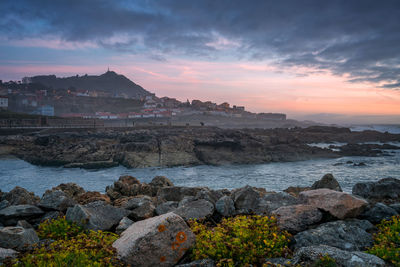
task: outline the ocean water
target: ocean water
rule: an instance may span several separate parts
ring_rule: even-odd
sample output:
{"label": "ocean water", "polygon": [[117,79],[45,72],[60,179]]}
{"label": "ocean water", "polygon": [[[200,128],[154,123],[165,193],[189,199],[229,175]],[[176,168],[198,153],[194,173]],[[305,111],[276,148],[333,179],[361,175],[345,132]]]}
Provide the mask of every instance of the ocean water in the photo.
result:
{"label": "ocean water", "polygon": [[350,126],[350,130],[353,131],[359,132],[360,131],[368,130],[372,130],[380,132],[386,132],[394,134],[400,134],[400,125],[398,124],[394,125],[356,125]]}
{"label": "ocean water", "polygon": [[[45,191],[61,183],[73,182],[78,184],[87,190],[104,192],[106,186],[110,185],[122,175],[131,175],[143,182],[150,182],[154,176],[161,175],[168,177],[175,185],[184,186],[206,186],[213,189],[220,189],[225,188],[230,189],[242,187],[248,185],[266,188],[267,191],[281,191],[290,186],[310,186],[317,180],[327,173],[332,173],[346,192],[350,192],[354,184],[358,182],[375,181],[387,177],[400,178],[400,150],[385,151],[390,155],[379,157],[344,157],[336,159],[323,159],[293,162],[246,165],[211,166],[206,165],[190,167],[153,168],[128,169],[122,166],[106,169],[95,170],[73,169],[58,167],[46,167],[36,166],[19,159],[7,157],[0,159],[0,188],[3,192],[8,191],[18,185],[32,191],[38,195],[42,195]],[[347,162],[363,163],[367,166],[355,166]],[[324,147],[329,144],[311,144]]]}

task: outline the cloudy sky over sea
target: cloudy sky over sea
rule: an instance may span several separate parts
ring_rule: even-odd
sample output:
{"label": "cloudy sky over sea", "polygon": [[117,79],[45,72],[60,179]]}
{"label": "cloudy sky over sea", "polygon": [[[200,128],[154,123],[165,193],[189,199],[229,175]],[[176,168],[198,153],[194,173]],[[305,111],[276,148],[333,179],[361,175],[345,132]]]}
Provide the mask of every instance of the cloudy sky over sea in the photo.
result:
{"label": "cloudy sky over sea", "polygon": [[74,0],[65,1],[25,0],[14,1],[5,0],[0,3],[0,79],[7,81],[40,74],[53,74],[63,76],[104,73],[108,68],[122,74],[160,96],[176,97],[181,100],[191,99],[210,100],[220,103],[224,101],[239,105],[245,105],[250,111],[287,112],[291,117],[307,118],[306,114],[318,114],[312,116],[347,116],[363,118],[376,118],[380,122],[395,123],[400,121],[400,0],[360,0],[346,1],[294,0],[266,1],[218,0],[186,1],[153,0],[133,1]]}

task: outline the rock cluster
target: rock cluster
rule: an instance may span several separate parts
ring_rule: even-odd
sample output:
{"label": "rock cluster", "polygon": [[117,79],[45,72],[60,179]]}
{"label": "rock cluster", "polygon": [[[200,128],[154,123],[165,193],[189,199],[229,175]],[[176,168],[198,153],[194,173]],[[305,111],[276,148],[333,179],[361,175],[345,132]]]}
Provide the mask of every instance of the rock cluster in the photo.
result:
{"label": "rock cluster", "polygon": [[[294,235],[293,240],[294,257],[291,263],[300,264],[311,264],[322,253],[333,258],[342,266],[384,266],[385,262],[379,258],[362,252],[373,244],[372,235],[374,224],[399,213],[400,204],[397,200],[400,195],[400,181],[396,179],[383,179],[375,183],[356,184],[353,189],[353,194],[342,192],[340,186],[330,173],[308,188],[296,190],[296,194],[268,192],[264,189],[247,186],[233,190],[212,190],[206,187],[189,187],[175,186],[167,177],[157,176],[149,183],[142,183],[132,176],[121,176],[113,185],[106,187],[106,194],[95,192],[87,192],[75,184],[62,184],[45,192],[41,199],[22,188],[17,187],[7,193],[1,193],[0,220],[0,237],[0,264],[7,256],[16,257],[17,253],[40,241],[34,229],[42,221],[65,215],[67,219],[93,230],[113,231],[122,235],[113,245],[121,259],[127,264],[136,266],[215,266],[213,260],[203,260],[190,263],[184,256],[186,252],[195,242],[195,238],[187,224],[190,219],[208,220],[214,223],[226,217],[242,214],[253,214],[275,216],[280,227]],[[284,265],[288,264],[286,259],[266,259],[267,262]]]}

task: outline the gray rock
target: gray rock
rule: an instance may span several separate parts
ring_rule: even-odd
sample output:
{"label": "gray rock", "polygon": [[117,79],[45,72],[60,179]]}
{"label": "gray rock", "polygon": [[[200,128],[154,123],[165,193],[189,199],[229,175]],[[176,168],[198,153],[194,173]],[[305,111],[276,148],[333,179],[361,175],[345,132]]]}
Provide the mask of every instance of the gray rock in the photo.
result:
{"label": "gray rock", "polygon": [[127,217],[123,217],[116,228],[116,233],[119,234],[120,234],[132,225],[134,222]]}
{"label": "gray rock", "polygon": [[128,215],[129,211],[119,208],[112,206],[101,201],[97,201],[84,205],[75,205],[74,207],[68,208],[66,215],[67,220],[75,222],[80,225],[84,226],[85,228],[97,231],[98,230],[110,230],[114,226],[118,224],[122,218]]}
{"label": "gray rock", "polygon": [[385,262],[381,259],[374,255],[369,254],[358,251],[346,251],[333,247],[324,245],[315,246],[303,247],[298,250],[293,257],[292,262],[294,265],[299,264],[312,264],[319,260],[320,256],[328,255],[330,257],[340,266],[353,267],[371,267],[386,266]]}
{"label": "gray rock", "polygon": [[204,259],[200,260],[197,260],[189,263],[183,264],[175,265],[175,267],[213,267],[215,266],[215,262],[211,259]]}
{"label": "gray rock", "polygon": [[35,206],[31,205],[13,205],[1,210],[0,211],[0,222],[5,225],[8,226],[16,225],[19,219],[20,220],[25,220],[29,221],[33,219],[41,217],[44,213],[41,209]]}
{"label": "gray rock", "polygon": [[281,192],[277,193],[269,193],[260,198],[260,199],[256,213],[260,215],[267,215],[271,213],[273,211],[281,207],[299,204],[299,200],[293,196],[285,192]]}
{"label": "gray rock", "polygon": [[195,242],[195,236],[182,218],[174,213],[169,213],[134,223],[126,230],[122,233],[120,238],[114,242],[113,247],[116,248],[119,258],[124,262],[133,266],[141,266],[145,267],[150,266],[174,266],[186,252]]}
{"label": "gray rock", "polygon": [[64,214],[60,213],[62,212],[56,211],[51,211],[47,212],[41,219],[40,222],[43,222],[47,220],[51,221],[52,220],[56,219]]}
{"label": "gray rock", "polygon": [[390,207],[389,207],[382,203],[377,203],[372,205],[372,207],[364,211],[359,217],[363,219],[367,220],[374,224],[380,223],[383,219],[389,219],[393,216],[397,215],[399,213],[394,209]]}
{"label": "gray rock", "polygon": [[4,261],[8,258],[13,259],[17,257],[18,256],[18,252],[12,249],[8,249],[2,248],[0,246],[0,265],[4,263]]}
{"label": "gray rock", "polygon": [[235,209],[234,202],[231,197],[227,196],[223,196],[215,203],[216,211],[221,215],[225,217],[233,216],[235,213]]}
{"label": "gray rock", "polygon": [[163,176],[157,176],[152,179],[152,180],[149,184],[152,186],[157,187],[161,187],[174,186],[174,185],[167,177]]}
{"label": "gray rock", "polygon": [[161,215],[166,213],[171,212],[178,208],[178,202],[174,201],[168,201],[163,203],[162,203],[156,207],[155,213],[158,215]]}
{"label": "gray rock", "polygon": [[223,196],[224,196],[221,192],[207,189],[203,189],[197,193],[195,197],[195,199],[204,199],[214,204],[214,206],[217,201],[217,200]]}
{"label": "gray rock", "polygon": [[178,207],[181,207],[185,205],[190,202],[192,202],[198,199],[195,198],[197,197],[191,196],[185,196],[180,202],[179,200]]}
{"label": "gray rock", "polygon": [[319,180],[314,183],[311,187],[312,190],[316,189],[325,188],[333,190],[342,192],[342,190],[339,183],[338,182],[331,173],[327,173],[329,174],[326,174]]}
{"label": "gray rock", "polygon": [[144,202],[142,205],[132,210],[131,211],[128,216],[130,218],[135,221],[137,221],[147,219],[154,216],[155,208],[155,207],[152,202]]}
{"label": "gray rock", "polygon": [[315,190],[311,190],[302,192],[299,195],[299,199],[302,203],[310,205],[330,213],[333,216],[339,219],[354,218],[361,214],[367,206],[368,204],[364,199],[358,198],[349,194],[328,189],[319,189]]}
{"label": "gray rock", "polygon": [[68,208],[73,206],[78,203],[61,190],[57,190],[51,191],[49,190],[45,192],[40,201],[39,204],[40,207],[46,210],[55,210],[65,212]]}
{"label": "gray rock", "polygon": [[4,194],[3,198],[1,199],[6,200],[10,203],[7,205],[34,205],[38,203],[39,199],[39,197],[35,196],[34,193],[30,192],[25,189],[17,186],[9,192]]}
{"label": "gray rock", "polygon": [[343,250],[352,251],[359,251],[371,246],[373,243],[372,235],[366,231],[371,230],[375,227],[368,221],[364,220],[353,220],[328,222],[320,225],[314,229],[310,229],[299,233],[294,236],[296,249],[303,247],[321,245],[326,245],[336,247]]}
{"label": "gray rock", "polygon": [[203,189],[204,188],[198,187],[184,187],[172,186],[170,187],[166,187],[160,188],[157,194],[158,199],[164,201],[180,201],[186,196],[196,196],[197,193]]}
{"label": "gray rock", "polygon": [[31,224],[24,220],[20,220],[18,221],[16,226],[19,227],[21,227],[27,229],[34,229],[34,228]]}
{"label": "gray rock", "polygon": [[276,216],[278,221],[278,224],[281,229],[286,230],[292,234],[300,232],[306,230],[309,226],[317,223],[321,221],[323,215],[319,210],[319,209],[309,205],[305,205],[299,204],[300,205],[284,206],[278,209],[273,211],[272,214]]}
{"label": "gray rock", "polygon": [[1,229],[0,230],[0,247],[4,248],[8,248],[20,250],[25,248],[26,246],[30,246],[40,241],[36,233],[33,229],[25,229],[21,227],[5,227]]}
{"label": "gray rock", "polygon": [[194,201],[193,201],[186,204],[180,207],[174,211],[174,213],[180,216],[185,220],[194,219],[204,219],[211,216],[214,212],[214,205],[210,202],[206,200],[202,199]]}
{"label": "gray rock", "polygon": [[372,201],[381,202],[386,200],[391,201],[395,200],[395,201],[400,199],[400,180],[393,178],[385,178],[375,182],[370,182],[358,183],[353,186],[352,193]]}
{"label": "gray rock", "polygon": [[261,196],[259,192],[253,188],[247,185],[248,186],[246,186],[235,191],[231,196],[234,202],[236,211],[239,214],[246,214],[254,212],[257,210],[260,202],[260,198]]}
{"label": "gray rock", "polygon": [[152,198],[148,196],[139,196],[131,199],[125,204],[124,203],[123,208],[130,210],[132,210],[140,207],[146,203],[152,203]]}
{"label": "gray rock", "polygon": [[278,267],[284,266],[288,266],[292,267],[293,265],[291,263],[291,259],[281,258],[269,258],[265,259],[265,264],[266,262],[267,266],[280,266]]}

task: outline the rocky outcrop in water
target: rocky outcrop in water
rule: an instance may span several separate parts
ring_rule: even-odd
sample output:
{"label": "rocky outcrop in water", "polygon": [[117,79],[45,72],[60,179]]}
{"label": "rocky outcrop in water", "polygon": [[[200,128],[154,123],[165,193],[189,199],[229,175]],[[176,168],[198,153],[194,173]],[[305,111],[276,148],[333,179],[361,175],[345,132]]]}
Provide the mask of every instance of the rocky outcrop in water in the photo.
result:
{"label": "rocky outcrop in water", "polygon": [[[400,141],[400,135],[375,132],[371,131],[359,132],[350,132],[348,128],[317,127],[286,129],[271,129],[267,130],[257,129],[233,130],[208,127],[152,127],[150,128],[127,128],[107,130],[88,130],[82,129],[75,132],[67,132],[61,129],[46,130],[38,133],[15,136],[4,136],[0,138],[0,146],[13,147],[12,154],[33,164],[51,166],[58,166],[88,168],[106,168],[115,166],[120,164],[132,168],[156,166],[172,166],[208,164],[212,165],[231,164],[246,164],[276,162],[338,157],[346,155],[365,156],[374,156],[381,155],[383,149],[399,149],[395,146],[387,145],[356,144],[357,142],[372,141]],[[308,146],[307,143],[330,142],[334,141],[350,143],[342,147],[321,148]]]}

